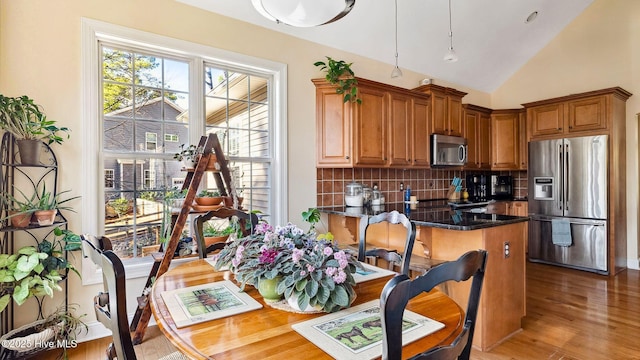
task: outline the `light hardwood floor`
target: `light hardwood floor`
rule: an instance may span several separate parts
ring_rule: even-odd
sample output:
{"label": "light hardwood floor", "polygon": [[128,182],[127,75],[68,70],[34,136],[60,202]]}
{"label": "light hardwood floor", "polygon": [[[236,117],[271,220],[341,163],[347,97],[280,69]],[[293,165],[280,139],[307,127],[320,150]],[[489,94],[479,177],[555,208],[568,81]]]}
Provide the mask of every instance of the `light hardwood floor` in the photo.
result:
{"label": "light hardwood floor", "polygon": [[[523,320],[523,330],[488,352],[472,351],[472,360],[536,360],[540,359],[563,360],[611,360],[640,360],[640,345],[638,339],[640,332],[640,271],[627,270],[612,278],[579,271],[541,264],[527,263],[527,315]],[[144,351],[136,351],[143,354],[142,360],[155,359],[161,351],[168,353],[171,346],[156,327],[148,329],[144,344]],[[80,344],[78,348],[69,351],[70,360],[101,359],[108,342],[107,338]]]}

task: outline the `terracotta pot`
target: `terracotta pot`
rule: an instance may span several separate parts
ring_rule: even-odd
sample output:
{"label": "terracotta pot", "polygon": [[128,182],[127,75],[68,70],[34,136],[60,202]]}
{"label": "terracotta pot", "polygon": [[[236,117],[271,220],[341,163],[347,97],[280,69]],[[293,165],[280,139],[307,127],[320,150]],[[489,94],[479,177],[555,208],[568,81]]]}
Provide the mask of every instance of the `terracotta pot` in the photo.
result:
{"label": "terracotta pot", "polygon": [[[233,200],[231,196],[224,196],[223,199],[224,199],[224,203],[226,207],[233,207]],[[240,207],[242,203],[243,199],[243,197],[238,197],[238,206]]]}
{"label": "terracotta pot", "polygon": [[196,196],[195,201],[198,205],[207,206],[217,205],[223,202],[223,198],[220,196],[216,196],[218,197],[197,197]]}
{"label": "terracotta pot", "polygon": [[11,218],[11,225],[16,228],[24,228],[29,226],[31,221],[32,215],[31,213],[20,213],[16,211],[12,211],[10,212]]}
{"label": "terracotta pot", "polygon": [[34,212],[34,215],[40,226],[45,226],[52,225],[54,222],[57,213],[57,209],[53,209],[55,210],[38,210]]}
{"label": "terracotta pot", "polygon": [[222,242],[226,242],[229,236],[230,235],[223,235],[225,236],[204,237],[205,243],[205,247],[209,247],[211,245],[215,243]]}

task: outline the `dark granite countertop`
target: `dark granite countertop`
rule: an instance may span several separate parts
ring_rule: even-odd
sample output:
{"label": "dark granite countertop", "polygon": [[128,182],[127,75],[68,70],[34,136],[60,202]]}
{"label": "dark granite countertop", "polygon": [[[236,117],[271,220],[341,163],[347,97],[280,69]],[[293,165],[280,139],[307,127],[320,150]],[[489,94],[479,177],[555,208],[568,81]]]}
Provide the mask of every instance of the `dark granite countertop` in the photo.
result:
{"label": "dark granite countertop", "polygon": [[342,206],[334,207],[318,207],[318,211],[326,213],[352,217],[360,217],[374,215],[384,212],[389,212],[395,210],[409,216],[410,220],[414,221],[417,226],[424,226],[466,231],[505,225],[528,221],[529,217],[522,217],[516,216],[476,213],[460,210],[452,210],[447,204],[446,200],[440,201],[420,202],[415,209],[407,209],[403,203],[390,203],[378,206],[366,207],[346,207]]}

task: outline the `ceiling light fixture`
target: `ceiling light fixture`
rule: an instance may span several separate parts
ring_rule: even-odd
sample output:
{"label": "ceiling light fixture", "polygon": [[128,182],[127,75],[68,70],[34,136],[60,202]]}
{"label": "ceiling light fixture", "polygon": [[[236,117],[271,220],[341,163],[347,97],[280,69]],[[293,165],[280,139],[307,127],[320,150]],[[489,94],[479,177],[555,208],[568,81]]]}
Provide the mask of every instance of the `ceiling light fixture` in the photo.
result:
{"label": "ceiling light fixture", "polygon": [[538,12],[536,11],[534,11],[530,14],[529,14],[525,21],[525,24],[531,23],[532,22],[537,18],[538,14]]}
{"label": "ceiling light fixture", "polygon": [[273,21],[297,27],[310,27],[328,24],[342,18],[351,11],[355,3],[355,0],[324,0],[320,1],[316,0],[251,0],[254,7],[261,15]]}
{"label": "ceiling light fixture", "polygon": [[445,61],[450,62],[454,62],[458,61],[458,57],[455,51],[454,52],[452,37],[452,31],[451,10],[451,0],[449,0],[449,34],[450,46],[447,53],[445,54],[444,59]]}
{"label": "ceiling light fixture", "polygon": [[401,70],[398,66],[398,19],[397,0],[395,0],[395,67],[392,71],[391,76],[391,78],[403,77],[401,76],[403,75]]}

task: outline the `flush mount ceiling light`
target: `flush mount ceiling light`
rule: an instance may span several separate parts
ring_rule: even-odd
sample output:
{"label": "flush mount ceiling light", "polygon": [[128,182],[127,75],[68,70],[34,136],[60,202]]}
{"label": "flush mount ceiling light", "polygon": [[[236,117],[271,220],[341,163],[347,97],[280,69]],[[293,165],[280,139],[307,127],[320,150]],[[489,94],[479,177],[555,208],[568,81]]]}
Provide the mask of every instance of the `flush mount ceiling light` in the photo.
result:
{"label": "flush mount ceiling light", "polygon": [[402,74],[403,75],[401,70],[398,66],[398,33],[397,26],[398,22],[397,9],[397,0],[395,0],[395,67],[392,71],[391,76],[391,78],[402,77]]}
{"label": "flush mount ceiling light", "polygon": [[273,21],[297,27],[310,27],[328,24],[342,18],[352,10],[356,0],[255,0],[251,0],[254,7],[261,15]]}
{"label": "flush mount ceiling light", "polygon": [[458,57],[455,51],[454,52],[452,37],[452,31],[451,10],[451,0],[449,0],[449,34],[450,46],[447,53],[445,54],[444,59],[445,61],[450,62],[454,62],[458,61]]}

